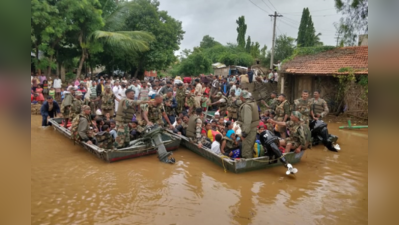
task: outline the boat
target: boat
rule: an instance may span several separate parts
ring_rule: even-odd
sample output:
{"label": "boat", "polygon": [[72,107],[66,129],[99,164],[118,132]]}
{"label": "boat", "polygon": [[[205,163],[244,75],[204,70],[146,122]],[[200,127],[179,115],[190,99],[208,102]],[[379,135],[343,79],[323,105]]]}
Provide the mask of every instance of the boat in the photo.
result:
{"label": "boat", "polygon": [[[146,142],[142,142],[137,144],[133,146],[120,149],[104,149],[100,148],[95,145],[88,144],[84,142],[79,143],[89,152],[101,159],[109,163],[127,159],[140,157],[157,153],[157,148],[152,146],[151,143]],[[171,151],[176,150],[179,148],[181,141],[181,137],[172,133],[164,132],[160,132],[162,141],[167,151]],[[64,118],[54,118],[48,120],[52,125],[54,129],[69,138],[71,138],[71,134],[70,130],[65,128],[61,124]]]}
{"label": "boat", "polygon": [[[205,147],[199,148],[197,144],[190,142],[188,138],[184,136],[179,135],[181,138],[181,142],[182,146],[195,153],[205,158],[222,167],[225,171],[229,171],[235,173],[240,173],[269,168],[284,165],[278,160],[272,159],[267,156],[260,157],[256,158],[247,159],[243,158],[237,159],[232,159],[226,156],[213,153],[211,150]],[[304,153],[304,150],[299,153],[290,152],[288,153],[284,153],[284,156],[290,164],[294,164],[299,163]],[[168,130],[169,133],[173,133],[172,131]]]}

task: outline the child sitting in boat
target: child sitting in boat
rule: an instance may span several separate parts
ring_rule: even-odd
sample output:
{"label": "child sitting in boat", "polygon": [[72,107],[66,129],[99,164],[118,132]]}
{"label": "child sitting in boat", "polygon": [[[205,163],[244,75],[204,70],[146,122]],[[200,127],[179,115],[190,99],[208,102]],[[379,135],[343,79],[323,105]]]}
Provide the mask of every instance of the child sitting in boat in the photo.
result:
{"label": "child sitting in boat", "polygon": [[222,139],[222,135],[221,134],[217,134],[215,137],[215,139],[212,143],[211,147],[211,151],[216,154],[221,154],[220,147]]}

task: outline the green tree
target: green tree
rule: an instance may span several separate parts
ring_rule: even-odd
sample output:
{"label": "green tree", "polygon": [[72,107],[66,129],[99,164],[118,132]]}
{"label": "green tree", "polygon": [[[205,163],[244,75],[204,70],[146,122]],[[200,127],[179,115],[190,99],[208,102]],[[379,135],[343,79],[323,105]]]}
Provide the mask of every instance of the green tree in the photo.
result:
{"label": "green tree", "polygon": [[216,45],[221,45],[220,43],[214,40],[214,38],[209,36],[210,35],[205,35],[202,40],[200,44],[200,47],[205,49],[206,48],[211,48],[215,46]]}
{"label": "green tree", "polygon": [[236,20],[237,25],[238,25],[237,29],[236,29],[238,34],[237,39],[238,46],[242,48],[245,48],[245,38],[247,27],[247,25],[245,23],[245,18],[246,17],[242,16],[237,19],[239,20]]}
{"label": "green tree", "polygon": [[212,63],[204,53],[200,51],[197,51],[192,54],[182,61],[179,67],[179,71],[178,74],[189,76],[197,76],[202,73],[206,73],[210,72]]}
{"label": "green tree", "polygon": [[[282,61],[287,58],[291,56],[294,52],[295,48],[295,44],[294,43],[295,39],[291,37],[289,37],[285,35],[280,35],[276,38],[275,47],[275,53],[274,58],[277,63],[278,60]],[[270,65],[271,52],[269,51],[265,60],[261,60],[262,64],[263,65],[267,67]]]}
{"label": "green tree", "polygon": [[250,53],[251,51],[251,38],[249,35],[246,42],[246,47],[245,48],[247,53]]}
{"label": "green tree", "polygon": [[298,33],[297,41],[297,45],[301,47],[309,47],[317,45],[322,45],[322,41],[321,43],[320,40],[321,33],[316,34],[316,31],[308,8],[304,8],[303,11],[299,28]]}
{"label": "green tree", "polygon": [[250,48],[250,53],[253,58],[258,58],[260,54],[260,44],[257,42],[253,43],[253,41]]}
{"label": "green tree", "polygon": [[368,0],[335,0],[335,6],[338,12],[341,12],[345,17],[341,18],[339,23],[335,25],[337,32],[338,39],[337,44],[340,44],[350,46],[356,45],[357,33],[364,34],[368,34]]}

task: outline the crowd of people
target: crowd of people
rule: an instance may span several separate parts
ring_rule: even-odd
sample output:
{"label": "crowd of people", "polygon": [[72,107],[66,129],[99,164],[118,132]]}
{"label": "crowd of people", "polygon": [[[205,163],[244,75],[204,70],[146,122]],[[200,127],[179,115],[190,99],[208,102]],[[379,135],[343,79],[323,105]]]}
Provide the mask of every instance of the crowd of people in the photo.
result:
{"label": "crowd of people", "polygon": [[[82,80],[78,78],[63,89],[61,81],[58,77],[53,81],[42,75],[38,76],[32,75],[31,100],[43,103],[41,111],[43,128],[48,125],[48,118],[59,117],[65,118],[62,124],[66,129],[70,129],[75,140],[99,145],[98,137],[109,137],[108,143],[112,143],[110,148],[123,148],[128,146],[130,141],[140,137],[145,127],[156,124],[188,138],[200,147],[206,147],[216,154],[224,155],[233,158],[248,158],[259,157],[269,153],[279,156],[280,153],[293,151],[297,153],[311,147],[309,123],[313,120],[318,120],[326,116],[329,110],[326,102],[320,98],[320,92],[316,90],[310,100],[308,91],[304,90],[301,97],[290,104],[283,93],[279,94],[269,90],[263,85],[269,83],[276,85],[278,76],[272,72],[264,76],[255,74],[250,70],[245,74],[231,75],[224,77],[209,75],[201,75],[193,80],[179,77],[171,78],[145,78],[144,80],[107,77],[86,78]],[[216,112],[212,117],[209,112]],[[55,99],[59,99],[60,105]]]}

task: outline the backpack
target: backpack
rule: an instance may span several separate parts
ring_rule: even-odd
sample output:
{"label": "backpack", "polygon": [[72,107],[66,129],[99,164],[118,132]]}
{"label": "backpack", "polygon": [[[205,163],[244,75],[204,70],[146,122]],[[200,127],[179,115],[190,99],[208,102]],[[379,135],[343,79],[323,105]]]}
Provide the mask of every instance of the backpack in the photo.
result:
{"label": "backpack", "polygon": [[103,131],[104,132],[100,132],[95,135],[95,140],[96,138],[97,145],[99,148],[108,149],[113,149],[114,141],[111,134],[109,132]]}

